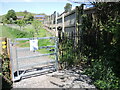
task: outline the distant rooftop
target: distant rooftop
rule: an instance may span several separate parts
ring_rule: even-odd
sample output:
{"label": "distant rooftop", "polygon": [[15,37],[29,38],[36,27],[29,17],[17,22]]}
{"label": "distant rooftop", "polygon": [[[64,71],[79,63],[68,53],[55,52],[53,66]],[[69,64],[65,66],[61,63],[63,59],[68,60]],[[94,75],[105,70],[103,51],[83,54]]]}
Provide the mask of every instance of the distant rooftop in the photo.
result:
{"label": "distant rooftop", "polygon": [[34,17],[45,17],[45,15],[34,15]]}
{"label": "distant rooftop", "polygon": [[24,18],[24,16],[17,16],[17,18]]}

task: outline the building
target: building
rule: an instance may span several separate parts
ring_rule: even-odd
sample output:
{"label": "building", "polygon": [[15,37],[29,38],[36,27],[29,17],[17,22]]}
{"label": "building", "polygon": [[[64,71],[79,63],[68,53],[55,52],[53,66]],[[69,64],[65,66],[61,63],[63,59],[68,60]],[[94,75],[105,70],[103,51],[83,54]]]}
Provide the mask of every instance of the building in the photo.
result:
{"label": "building", "polygon": [[17,16],[17,20],[19,20],[24,19],[24,16]]}
{"label": "building", "polygon": [[34,20],[43,21],[45,19],[45,15],[34,15]]}

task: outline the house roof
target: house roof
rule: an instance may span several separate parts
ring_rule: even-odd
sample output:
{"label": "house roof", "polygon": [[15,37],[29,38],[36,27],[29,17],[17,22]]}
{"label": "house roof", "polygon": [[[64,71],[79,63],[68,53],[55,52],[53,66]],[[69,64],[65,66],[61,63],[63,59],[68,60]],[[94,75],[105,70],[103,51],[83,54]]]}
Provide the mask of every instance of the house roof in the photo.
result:
{"label": "house roof", "polygon": [[24,18],[24,16],[17,16],[17,18]]}
{"label": "house roof", "polygon": [[34,17],[45,17],[45,15],[34,15]]}

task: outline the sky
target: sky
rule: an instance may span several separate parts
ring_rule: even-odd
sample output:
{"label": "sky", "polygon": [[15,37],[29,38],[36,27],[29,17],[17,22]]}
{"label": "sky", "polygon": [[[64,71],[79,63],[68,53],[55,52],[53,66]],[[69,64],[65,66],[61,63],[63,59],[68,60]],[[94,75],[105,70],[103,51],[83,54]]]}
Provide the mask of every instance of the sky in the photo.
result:
{"label": "sky", "polygon": [[16,11],[15,12],[23,11],[27,10],[29,12],[38,14],[43,13],[47,14],[48,15],[52,14],[53,13],[55,12],[53,11],[58,11],[56,12],[61,13],[64,11],[64,7],[66,4],[67,3],[71,3],[74,9],[76,5],[77,6],[81,5],[80,4],[76,4],[69,2],[71,1],[65,0],[0,0],[0,15],[6,14],[8,11],[8,10],[12,9]]}

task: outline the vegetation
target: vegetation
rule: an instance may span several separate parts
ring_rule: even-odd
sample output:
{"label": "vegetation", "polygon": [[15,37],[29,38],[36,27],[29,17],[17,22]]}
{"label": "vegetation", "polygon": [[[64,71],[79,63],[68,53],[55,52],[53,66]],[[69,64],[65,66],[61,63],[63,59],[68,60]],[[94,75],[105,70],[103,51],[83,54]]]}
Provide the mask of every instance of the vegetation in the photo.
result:
{"label": "vegetation", "polygon": [[11,9],[12,10],[9,10],[5,17],[8,19],[6,20],[10,20],[12,18],[14,20],[18,19],[17,18],[15,11]]}
{"label": "vegetation", "polygon": [[25,37],[23,38],[27,37],[25,38],[29,37],[33,37],[31,36],[33,35],[25,31],[22,31],[15,29],[5,26],[0,26],[0,28],[3,28],[1,29],[0,30],[2,30],[2,33],[0,37],[4,37],[13,38],[20,38]]}
{"label": "vegetation", "polygon": [[[118,3],[94,3],[95,7],[97,8],[97,12],[96,23],[92,26],[91,22],[92,20],[89,16],[85,16],[83,20],[84,20],[83,25],[84,25],[83,29],[88,37],[89,39],[86,43],[84,39],[84,48],[83,55],[87,56],[89,60],[90,61],[87,61],[89,67],[86,71],[87,74],[91,76],[92,79],[93,77],[94,83],[98,88],[103,89],[107,88],[114,89],[120,88],[120,74],[119,70],[120,66],[118,63],[120,63],[119,58],[120,60],[120,55],[119,57],[120,51],[119,53],[120,47],[120,41],[119,43],[120,37],[119,38],[120,32],[120,11],[120,6],[119,8],[120,2],[116,2]],[[93,32],[97,33],[95,34],[97,35],[92,35]],[[96,38],[90,38],[91,33],[91,37],[97,37],[97,40]],[[90,33],[88,34],[87,31],[88,29]],[[91,39],[92,42],[90,42],[90,40]],[[85,39],[85,37],[83,38]]]}
{"label": "vegetation", "polygon": [[[4,37],[13,38],[11,39],[16,38],[27,38],[31,37],[32,39],[33,35],[33,34],[29,32],[29,29],[33,30],[34,33],[35,30],[33,26],[30,26],[26,27],[24,31],[22,30],[23,31],[15,29],[8,27],[4,25],[0,25],[0,33],[1,31],[0,37]],[[8,56],[2,55],[2,59],[3,59],[2,63],[2,67],[3,73],[2,74],[0,72],[0,75],[2,75],[3,78],[2,84],[2,88],[4,89],[8,89],[6,88],[10,89],[12,88],[12,84],[10,76],[10,70],[9,63],[10,63],[8,58],[6,57]],[[51,34],[44,29],[43,28],[39,28],[38,33],[40,34],[35,37],[43,37],[52,36]],[[42,46],[53,45],[53,42],[49,40],[39,40],[39,46]],[[40,51],[42,53],[48,53],[51,51],[44,49],[40,50],[37,51]],[[19,47],[27,47],[29,46],[28,42],[27,44],[22,45]],[[27,41],[20,41],[20,44],[25,42]],[[39,26],[39,23],[38,24]]]}
{"label": "vegetation", "polygon": [[21,27],[24,27],[26,23],[25,24],[25,20],[17,20],[16,22],[17,24],[20,28],[21,31]]}
{"label": "vegetation", "polygon": [[12,87],[12,83],[10,75],[10,69],[9,64],[10,62],[8,58],[4,57],[5,56],[0,56],[1,57],[2,57],[2,74],[0,76],[2,76],[2,90],[9,89],[13,88]]}
{"label": "vegetation", "polygon": [[68,2],[64,8],[65,13],[66,12],[70,12],[72,8],[72,4],[69,3]]}
{"label": "vegetation", "polygon": [[39,31],[41,27],[41,25],[42,25],[40,21],[36,20],[35,19],[32,23],[32,27],[33,26],[35,31],[33,31],[35,36],[35,34],[39,35]]}
{"label": "vegetation", "polygon": [[[0,22],[3,22],[5,24],[15,24],[20,23],[25,21],[26,23],[30,23],[31,20],[32,22],[34,17],[32,16],[35,15],[26,11],[22,12],[16,12],[13,10],[9,10],[6,15],[0,16],[2,17],[2,21]],[[24,19],[23,17],[20,21],[18,20],[17,22],[17,16],[24,16]],[[19,24],[20,26],[23,24]]]}
{"label": "vegetation", "polygon": [[[62,34],[61,40],[60,47],[60,60],[63,60],[63,62],[67,62],[70,67],[73,65],[75,65],[81,63],[83,63],[80,65],[83,65],[85,69],[85,73],[89,76],[90,76],[94,83],[98,89],[120,89],[120,71],[119,73],[120,64],[117,63],[120,63],[120,26],[120,2],[115,2],[117,3],[93,3],[93,4],[96,8],[96,13],[94,14],[82,14],[82,25],[80,33],[79,34],[79,30],[76,34],[68,33],[66,33]],[[81,36],[79,37],[73,36],[75,35]],[[73,52],[75,53],[70,53]]]}

